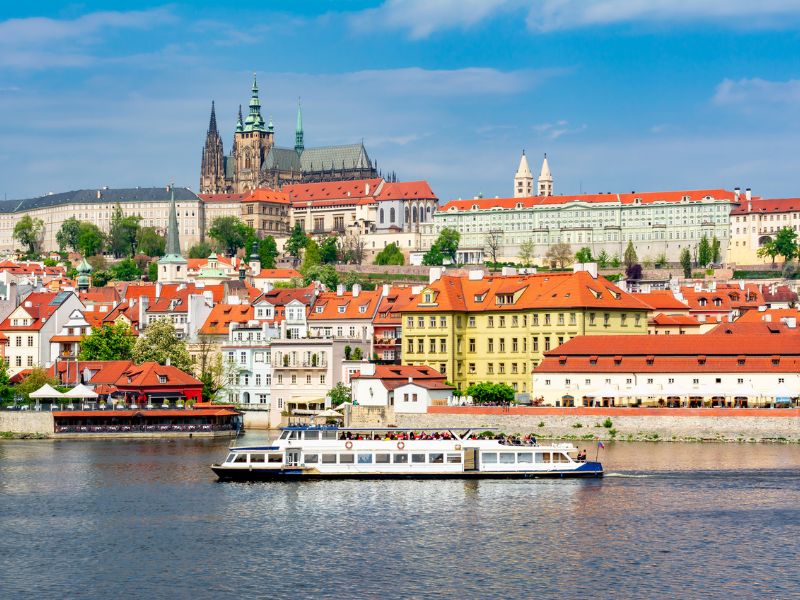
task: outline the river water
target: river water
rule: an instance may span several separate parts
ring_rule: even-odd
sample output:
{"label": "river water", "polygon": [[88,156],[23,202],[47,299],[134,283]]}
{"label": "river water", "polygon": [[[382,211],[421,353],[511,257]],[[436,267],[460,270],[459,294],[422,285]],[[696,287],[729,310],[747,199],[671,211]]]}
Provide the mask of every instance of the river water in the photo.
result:
{"label": "river water", "polygon": [[[349,481],[239,484],[217,482],[207,466],[223,457],[228,440],[9,441],[0,443],[0,596],[7,598],[319,598],[513,598],[798,597],[800,586],[797,563],[800,552],[800,447],[783,445],[610,443],[599,454],[609,476],[594,481]],[[247,443],[265,441],[263,432],[246,435]]]}

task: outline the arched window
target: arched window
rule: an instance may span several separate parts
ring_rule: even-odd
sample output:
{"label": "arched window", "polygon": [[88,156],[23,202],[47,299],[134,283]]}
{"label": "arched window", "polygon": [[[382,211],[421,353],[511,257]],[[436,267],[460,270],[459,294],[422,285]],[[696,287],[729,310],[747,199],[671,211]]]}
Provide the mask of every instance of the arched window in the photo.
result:
{"label": "arched window", "polygon": [[396,216],[395,212],[395,208],[390,208],[390,214],[389,212],[390,218],[390,222],[393,223],[395,222],[395,216]]}
{"label": "arched window", "polygon": [[384,222],[384,210],[382,207],[379,211],[379,221],[382,225]]}
{"label": "arched window", "polygon": [[412,222],[417,222],[418,218],[417,208],[415,205],[412,209]]}
{"label": "arched window", "polygon": [[406,223],[409,222],[409,210],[407,206],[406,206],[404,210],[404,220]]}

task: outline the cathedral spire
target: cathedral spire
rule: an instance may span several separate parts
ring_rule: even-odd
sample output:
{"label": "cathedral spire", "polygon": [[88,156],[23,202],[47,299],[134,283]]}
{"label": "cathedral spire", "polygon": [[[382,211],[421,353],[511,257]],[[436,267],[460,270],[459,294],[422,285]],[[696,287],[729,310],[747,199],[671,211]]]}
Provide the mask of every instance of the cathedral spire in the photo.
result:
{"label": "cathedral spire", "polygon": [[538,181],[538,196],[553,196],[553,178],[550,169],[546,153],[545,153]]}
{"label": "cathedral spire", "polygon": [[533,176],[529,166],[525,152],[523,149],[522,153],[517,171],[514,178],[514,197],[527,197],[532,196],[533,190]]}
{"label": "cathedral spire", "polygon": [[295,151],[299,154],[303,152],[304,148],[304,135],[302,121],[302,115],[300,98],[298,98],[296,129]]}
{"label": "cathedral spire", "polygon": [[174,191],[174,186],[170,184],[170,203],[166,246],[165,251],[165,255],[158,260],[158,281],[165,283],[174,283],[186,280],[186,267],[187,261],[181,254],[179,235],[179,230]]}
{"label": "cathedral spire", "polygon": [[217,133],[217,125],[215,111],[215,104],[213,99],[212,104],[211,110],[210,121],[208,131],[209,134]]}
{"label": "cathedral spire", "polygon": [[181,256],[179,237],[179,231],[174,193],[174,188],[171,188],[169,215],[166,248],[166,256]]}
{"label": "cathedral spire", "polygon": [[238,132],[242,132],[243,130],[243,125],[242,108],[240,103],[239,107],[237,124],[236,125],[236,131]]}
{"label": "cathedral spire", "polygon": [[251,92],[251,98],[249,104],[249,113],[244,126],[244,131],[264,131],[264,121],[260,111],[261,107],[258,92],[258,87],[255,72]]}

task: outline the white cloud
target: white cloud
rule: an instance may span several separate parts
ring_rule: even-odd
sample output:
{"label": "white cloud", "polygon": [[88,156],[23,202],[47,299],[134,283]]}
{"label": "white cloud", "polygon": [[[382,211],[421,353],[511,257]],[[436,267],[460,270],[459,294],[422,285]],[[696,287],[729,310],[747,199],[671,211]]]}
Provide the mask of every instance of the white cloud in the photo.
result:
{"label": "white cloud", "polygon": [[534,125],[532,128],[539,136],[548,140],[555,140],[565,135],[579,133],[585,131],[588,127],[584,124],[577,126],[571,126],[568,120],[560,120],[552,123],[545,123]]}
{"label": "white cloud", "polygon": [[719,106],[731,107],[749,112],[755,112],[760,108],[769,108],[778,105],[800,105],[800,80],[772,81],[756,78],[735,80],[725,79],[718,85],[712,99],[713,103]]}

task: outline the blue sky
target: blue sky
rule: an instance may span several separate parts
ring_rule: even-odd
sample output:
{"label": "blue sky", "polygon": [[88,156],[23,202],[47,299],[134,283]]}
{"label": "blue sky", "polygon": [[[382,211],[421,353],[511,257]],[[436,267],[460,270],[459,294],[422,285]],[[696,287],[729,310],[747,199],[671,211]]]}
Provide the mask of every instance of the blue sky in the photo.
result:
{"label": "blue sky", "polygon": [[162,185],[170,181],[196,189],[211,100],[215,100],[226,153],[230,147],[238,104],[247,104],[252,73],[258,71],[264,117],[273,116],[278,144],[292,146],[296,99],[303,99],[306,146],[363,141],[381,169],[396,171],[400,180],[427,179],[442,200],[476,195],[510,195],[520,152],[525,147],[535,171],[547,151],[558,193],[751,186],[756,194],[768,197],[800,196],[800,39],[800,1],[788,0],[415,0],[305,2],[163,4],[158,2],[4,3],[0,11],[0,197],[16,198],[78,188]]}

